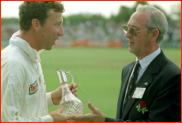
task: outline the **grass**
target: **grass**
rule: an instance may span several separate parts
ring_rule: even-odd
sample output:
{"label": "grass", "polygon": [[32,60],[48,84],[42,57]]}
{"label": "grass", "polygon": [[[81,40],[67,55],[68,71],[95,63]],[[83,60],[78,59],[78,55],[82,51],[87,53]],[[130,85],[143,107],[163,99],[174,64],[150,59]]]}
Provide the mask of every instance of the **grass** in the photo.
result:
{"label": "grass", "polygon": [[[135,60],[135,56],[133,54],[129,53],[128,48],[85,48],[81,47],[77,48],[66,48],[60,47],[62,48],[54,48],[49,51],[45,51],[40,55],[42,67],[46,83],[47,91],[48,92],[55,90],[60,85],[59,81],[58,76],[55,70],[58,69],[62,69],[66,71],[70,71],[73,74],[75,82],[77,85],[78,92],[77,90],[78,97],[82,102],[84,106],[83,114],[91,113],[87,105],[89,101],[97,108],[104,113],[107,117],[115,118],[116,116],[117,101],[118,99],[121,83],[121,72],[123,67],[129,63]],[[181,49],[167,48],[162,48],[162,49],[166,56],[180,67],[181,67]],[[49,106],[49,112],[53,111],[58,109],[58,106]],[[68,81],[71,82],[71,77],[68,77]],[[3,48],[1,46],[1,51]]]}
{"label": "grass", "polygon": [[[42,62],[41,62],[44,75],[47,87],[47,92],[54,91],[59,85],[60,87],[59,80],[57,74],[55,70],[60,68],[66,71],[70,71],[73,74],[75,82],[77,85],[78,93],[77,91],[78,97],[82,102],[84,106],[84,110],[83,115],[91,112],[87,106],[89,100],[92,104],[101,111],[107,116],[110,117],[115,118],[116,114],[117,102],[119,94],[121,83],[121,72],[123,67],[129,63],[135,60],[135,56],[133,54],[129,53],[128,48],[54,48],[50,51],[45,51],[40,55]],[[176,49],[166,48],[162,49],[168,58],[175,62],[181,68],[181,49]],[[58,109],[58,106],[49,106],[49,112],[53,111]],[[68,81],[71,82],[71,77],[68,77]]]}

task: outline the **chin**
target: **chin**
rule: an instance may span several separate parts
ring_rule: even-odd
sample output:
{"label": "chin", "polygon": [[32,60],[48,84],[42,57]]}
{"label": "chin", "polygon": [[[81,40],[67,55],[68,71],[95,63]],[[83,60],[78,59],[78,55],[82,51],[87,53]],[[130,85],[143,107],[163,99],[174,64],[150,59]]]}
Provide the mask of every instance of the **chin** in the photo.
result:
{"label": "chin", "polygon": [[45,48],[45,50],[51,50],[52,48],[53,47],[49,47]]}
{"label": "chin", "polygon": [[51,50],[52,48],[52,47],[48,49],[46,50]]}
{"label": "chin", "polygon": [[132,50],[129,46],[129,52],[133,51]]}
{"label": "chin", "polygon": [[134,49],[133,51],[132,48],[129,47],[129,51],[130,53],[134,53]]}

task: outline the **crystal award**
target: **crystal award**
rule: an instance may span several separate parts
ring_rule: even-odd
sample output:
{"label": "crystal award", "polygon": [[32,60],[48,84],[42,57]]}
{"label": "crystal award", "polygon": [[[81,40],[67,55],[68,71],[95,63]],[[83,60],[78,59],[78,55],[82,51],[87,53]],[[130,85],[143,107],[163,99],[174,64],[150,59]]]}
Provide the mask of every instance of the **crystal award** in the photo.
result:
{"label": "crystal award", "polygon": [[73,115],[82,115],[83,111],[83,105],[81,101],[75,96],[73,95],[68,86],[67,75],[70,75],[72,78],[72,83],[74,83],[74,79],[72,74],[70,72],[66,72],[63,70],[60,69],[56,70],[57,73],[58,74],[62,90],[62,96],[59,106],[60,109],[60,106],[63,106],[63,110],[62,114]]}

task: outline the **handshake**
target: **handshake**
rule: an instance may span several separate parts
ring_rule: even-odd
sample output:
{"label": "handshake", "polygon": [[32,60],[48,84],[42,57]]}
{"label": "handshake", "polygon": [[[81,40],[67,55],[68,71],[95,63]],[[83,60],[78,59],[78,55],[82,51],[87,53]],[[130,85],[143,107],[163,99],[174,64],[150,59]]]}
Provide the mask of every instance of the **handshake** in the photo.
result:
{"label": "handshake", "polygon": [[60,109],[59,109],[56,111],[50,113],[51,117],[52,115],[53,121],[54,122],[104,122],[105,120],[105,115],[91,104],[91,102],[88,102],[88,105],[89,109],[93,112],[88,114],[82,115],[70,115],[60,114],[63,112],[63,108],[61,105]]}
{"label": "handshake", "polygon": [[[74,80],[73,76],[70,72],[66,72],[63,70],[60,69],[56,70],[57,73],[58,74],[61,86],[62,87],[60,87],[51,93],[53,103],[56,105],[59,105],[59,109],[56,111],[50,113],[50,115],[53,119],[53,122],[65,122],[69,121],[74,122],[104,122],[105,120],[105,115],[95,108],[94,107],[89,101],[88,105],[89,109],[93,112],[92,113],[84,115],[82,115],[83,111],[83,106],[81,101],[76,97],[78,95],[74,92],[77,92],[77,86],[74,82]],[[70,75],[72,78],[72,83],[68,85],[67,82],[67,75]]]}

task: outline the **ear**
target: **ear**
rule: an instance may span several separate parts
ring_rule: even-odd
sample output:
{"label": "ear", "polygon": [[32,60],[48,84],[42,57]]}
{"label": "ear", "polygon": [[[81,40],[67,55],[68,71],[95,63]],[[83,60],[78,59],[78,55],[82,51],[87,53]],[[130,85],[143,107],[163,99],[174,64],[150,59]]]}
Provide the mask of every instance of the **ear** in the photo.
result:
{"label": "ear", "polygon": [[151,33],[152,35],[151,36],[153,37],[151,37],[153,41],[156,41],[159,35],[159,30],[157,29],[153,29]]}
{"label": "ear", "polygon": [[32,23],[31,21],[33,29],[36,31],[38,31],[41,26],[39,20],[37,19],[32,19]]}

